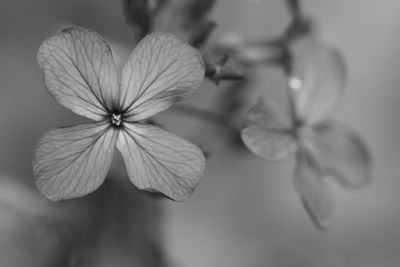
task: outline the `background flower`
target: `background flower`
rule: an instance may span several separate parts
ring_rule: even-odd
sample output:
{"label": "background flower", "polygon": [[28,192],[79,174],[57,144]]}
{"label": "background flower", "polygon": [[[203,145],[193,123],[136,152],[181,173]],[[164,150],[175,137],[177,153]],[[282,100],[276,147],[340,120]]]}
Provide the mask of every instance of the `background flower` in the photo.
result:
{"label": "background flower", "polygon": [[246,120],[246,126],[242,131],[242,138],[247,147],[256,154],[266,159],[281,159],[290,155],[296,155],[296,165],[293,177],[295,187],[308,214],[318,228],[325,229],[332,214],[334,206],[334,197],[327,184],[326,178],[332,178],[345,188],[352,189],[359,188],[371,182],[371,172],[372,160],[365,143],[360,136],[346,126],[328,119],[332,112],[337,106],[345,86],[346,74],[346,69],[343,59],[338,51],[316,40],[311,35],[300,38],[289,44],[289,61],[287,77],[290,109],[287,113],[280,111],[274,104],[260,100],[254,108],[250,110]]}

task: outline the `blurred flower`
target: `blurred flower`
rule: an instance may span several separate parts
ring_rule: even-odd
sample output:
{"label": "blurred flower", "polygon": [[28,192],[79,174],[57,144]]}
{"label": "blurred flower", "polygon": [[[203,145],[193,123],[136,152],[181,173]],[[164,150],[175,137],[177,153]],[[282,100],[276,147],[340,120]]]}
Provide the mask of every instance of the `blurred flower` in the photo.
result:
{"label": "blurred flower", "polygon": [[122,153],[130,180],[140,189],[157,192],[175,200],[184,200],[190,195],[198,183],[205,168],[205,160],[200,148],[154,125],[146,124],[142,121],[170,107],[174,102],[188,97],[198,88],[204,77],[204,64],[197,50],[186,44],[182,39],[170,34],[151,34],[144,38],[131,53],[123,67],[121,85],[119,84],[110,47],[101,36],[90,30],[76,27],[63,30],[60,34],[45,40],[39,48],[38,61],[44,73],[45,83],[50,93],[63,105],[79,115],[87,117],[95,121],[83,123],[50,131],[46,133],[39,143],[35,152],[33,166],[35,183],[41,192],[52,200],[57,200],[82,196],[94,191],[103,183],[111,164],[115,146]]}
{"label": "blurred flower", "polygon": [[297,39],[290,47],[291,63],[288,68],[288,86],[290,102],[290,110],[289,114],[279,111],[274,103],[270,103],[261,99],[250,111],[247,116],[246,126],[242,131],[242,138],[247,147],[255,154],[266,159],[279,160],[295,153],[297,161],[294,173],[294,184],[306,210],[317,227],[325,229],[334,207],[334,197],[326,182],[328,177],[347,189],[354,189],[359,188],[369,183],[371,179],[371,157],[367,148],[361,137],[348,127],[328,118],[337,105],[345,86],[346,74],[345,64],[340,53],[334,49],[310,37]]}

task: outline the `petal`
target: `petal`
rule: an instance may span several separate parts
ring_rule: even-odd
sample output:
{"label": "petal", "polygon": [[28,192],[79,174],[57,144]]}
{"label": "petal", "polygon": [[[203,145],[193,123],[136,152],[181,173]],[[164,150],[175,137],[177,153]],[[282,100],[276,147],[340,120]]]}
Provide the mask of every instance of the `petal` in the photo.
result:
{"label": "petal", "polygon": [[299,119],[303,119],[310,124],[326,119],[337,106],[345,87],[346,75],[346,65],[340,52],[310,37],[306,37],[295,41],[290,49],[292,56],[292,63],[288,79],[288,84],[294,97],[294,108]]}
{"label": "petal", "polygon": [[317,228],[323,230],[327,229],[328,222],[334,210],[335,204],[333,193],[327,183],[323,173],[315,164],[309,156],[303,152],[298,153],[297,162],[294,173],[293,179],[295,188],[301,199],[303,205],[310,218]]}
{"label": "petal", "polygon": [[372,179],[372,157],[365,143],[361,137],[351,129],[337,122],[331,121],[326,121],[326,122],[315,125],[315,137],[308,142],[309,148],[321,162],[322,166],[332,177],[338,183],[345,188],[350,189],[356,189],[368,185]]}
{"label": "petal", "polygon": [[242,139],[246,146],[255,154],[267,160],[278,160],[286,157],[296,151],[297,146],[291,133],[291,123],[288,116],[282,112],[276,107],[275,103],[267,102],[261,98],[260,98],[257,104],[248,112],[246,119],[246,127],[241,132]]}
{"label": "petal", "polygon": [[116,132],[106,124],[102,123],[83,123],[76,125],[49,131],[43,136],[36,149],[33,165],[35,184],[44,195],[52,200],[56,200],[79,197],[87,194],[97,189],[103,182],[108,172],[112,160],[116,137]]}
{"label": "petal", "polygon": [[200,53],[195,49],[187,44],[181,39],[175,35],[169,34],[150,34],[143,39],[132,52],[125,65],[122,72],[121,97],[121,106],[123,111],[129,116],[128,120],[132,121],[136,121],[147,118],[168,108],[174,102],[185,98],[191,95],[200,85],[204,77],[204,64]]}
{"label": "petal", "polygon": [[200,149],[187,141],[176,136],[156,126],[125,123],[125,131],[121,131],[117,140],[117,147],[122,153],[130,180],[140,189],[153,192],[158,192],[176,201],[182,201],[189,197],[199,182],[205,168],[205,159]]}
{"label": "petal", "polygon": [[118,96],[118,88],[117,77],[112,54],[110,47],[103,38],[96,33],[87,29],[76,27],[72,27],[62,31],[61,33],[45,40],[40,46],[37,58],[40,66],[44,74],[45,83],[50,93],[56,98],[58,102],[80,115],[96,120],[102,119],[107,113],[106,111],[112,109],[113,105]]}

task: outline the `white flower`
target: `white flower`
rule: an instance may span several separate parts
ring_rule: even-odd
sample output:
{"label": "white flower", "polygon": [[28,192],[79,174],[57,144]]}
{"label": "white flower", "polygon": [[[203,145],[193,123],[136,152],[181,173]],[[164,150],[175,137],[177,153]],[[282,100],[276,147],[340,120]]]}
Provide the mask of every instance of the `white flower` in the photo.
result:
{"label": "white flower", "polygon": [[83,196],[97,189],[105,179],[111,164],[115,146],[122,153],[129,178],[140,189],[158,192],[174,200],[184,200],[190,195],[200,180],[205,167],[205,158],[198,147],[158,127],[140,122],[170,107],[174,102],[190,96],[200,85],[204,76],[204,64],[197,50],[187,44],[177,36],[169,34],[151,34],[145,37],[130,54],[122,70],[121,83],[118,79],[111,50],[109,46],[103,38],[93,31],[77,27],[73,27],[64,30],[59,34],[44,41],[38,51],[38,62],[44,73],[45,83],[50,93],[57,101],[77,114],[95,121],[48,131],[39,143],[35,152],[33,166],[35,183],[41,192],[50,199],[57,200]]}

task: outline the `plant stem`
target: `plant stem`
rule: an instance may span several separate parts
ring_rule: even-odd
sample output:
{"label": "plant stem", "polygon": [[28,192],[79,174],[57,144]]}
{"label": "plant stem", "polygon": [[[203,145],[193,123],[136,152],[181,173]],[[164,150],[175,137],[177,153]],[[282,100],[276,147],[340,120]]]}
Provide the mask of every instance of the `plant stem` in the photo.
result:
{"label": "plant stem", "polygon": [[291,14],[293,18],[299,17],[301,13],[301,7],[300,0],[286,0],[286,3]]}

